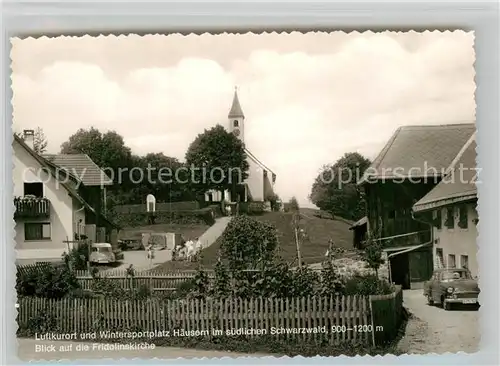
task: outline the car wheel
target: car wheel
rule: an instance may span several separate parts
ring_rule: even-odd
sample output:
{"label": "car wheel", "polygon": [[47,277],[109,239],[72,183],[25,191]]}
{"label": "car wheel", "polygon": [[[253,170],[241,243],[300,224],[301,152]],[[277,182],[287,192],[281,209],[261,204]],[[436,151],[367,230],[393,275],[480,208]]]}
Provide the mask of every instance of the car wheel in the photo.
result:
{"label": "car wheel", "polygon": [[431,296],[429,294],[427,297],[427,304],[431,306],[434,305],[434,302]]}

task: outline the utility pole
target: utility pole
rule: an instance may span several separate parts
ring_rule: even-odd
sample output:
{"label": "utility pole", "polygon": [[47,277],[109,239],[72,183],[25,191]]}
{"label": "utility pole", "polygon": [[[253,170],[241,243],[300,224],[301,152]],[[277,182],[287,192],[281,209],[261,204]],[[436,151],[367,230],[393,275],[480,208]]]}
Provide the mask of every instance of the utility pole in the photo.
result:
{"label": "utility pole", "polygon": [[299,225],[300,215],[301,214],[297,213],[295,214],[294,215],[293,221],[294,229],[296,246],[298,262],[299,262],[299,268],[302,268],[302,261],[300,245],[300,235],[299,231],[300,229]]}

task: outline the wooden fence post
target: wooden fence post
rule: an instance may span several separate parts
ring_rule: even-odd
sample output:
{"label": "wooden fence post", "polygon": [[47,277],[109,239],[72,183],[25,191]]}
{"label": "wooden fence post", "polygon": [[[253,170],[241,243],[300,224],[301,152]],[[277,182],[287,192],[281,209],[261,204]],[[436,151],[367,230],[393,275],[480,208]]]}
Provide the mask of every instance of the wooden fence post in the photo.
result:
{"label": "wooden fence post", "polygon": [[369,298],[369,305],[371,320],[372,332],[372,344],[375,348],[376,343],[375,340],[375,332],[374,315],[372,303],[373,299],[373,295],[369,295],[368,300]]}

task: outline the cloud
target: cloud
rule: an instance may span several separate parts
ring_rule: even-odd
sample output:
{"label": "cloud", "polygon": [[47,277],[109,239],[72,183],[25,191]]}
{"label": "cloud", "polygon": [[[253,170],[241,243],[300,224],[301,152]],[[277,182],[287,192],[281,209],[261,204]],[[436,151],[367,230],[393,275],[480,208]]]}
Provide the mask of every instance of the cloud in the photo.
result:
{"label": "cloud", "polygon": [[161,152],[182,159],[189,144],[198,133],[217,124],[226,124],[234,86],[238,84],[240,100],[245,116],[245,137],[248,148],[278,174],[277,190],[285,200],[295,195],[304,205],[318,169],[324,164],[333,162],[346,152],[357,150],[372,159],[399,125],[471,122],[475,115],[473,37],[471,33],[371,33],[343,35],[338,32],[331,34],[307,34],[215,37],[211,36],[123,38],[118,37],[34,39],[13,41],[14,122],[16,129],[42,126],[49,140],[49,149],[55,151],[76,129],[94,126],[103,130],[112,129],[123,135],[127,143],[136,153]]}

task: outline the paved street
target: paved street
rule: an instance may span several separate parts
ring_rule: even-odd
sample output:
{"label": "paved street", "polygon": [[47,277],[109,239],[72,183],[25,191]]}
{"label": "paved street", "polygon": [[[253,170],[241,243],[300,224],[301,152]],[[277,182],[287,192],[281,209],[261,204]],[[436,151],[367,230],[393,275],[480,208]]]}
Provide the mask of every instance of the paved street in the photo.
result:
{"label": "paved street", "polygon": [[[136,270],[145,270],[153,268],[164,263],[172,260],[172,252],[169,250],[159,250],[155,251],[155,258],[151,261],[147,256],[147,251],[141,250],[143,251],[123,251],[124,257],[122,262],[119,266],[112,268],[106,271],[125,270],[132,264]],[[222,217],[216,219],[216,222],[203,233],[199,238],[199,239],[202,244],[202,248],[207,248],[213,244],[226,228],[232,217]]]}
{"label": "paved street", "polygon": [[468,353],[473,353],[479,350],[480,335],[479,326],[479,310],[459,309],[448,311],[443,310],[441,307],[427,305],[426,300],[423,295],[421,290],[405,290],[403,295],[405,307],[413,314],[407,325],[406,335],[400,343],[400,349],[406,353],[434,353],[441,354],[447,352],[455,353],[461,351]]}
{"label": "paved street", "polygon": [[[136,358],[151,358],[172,359],[181,357],[186,358],[198,358],[245,357],[262,357],[267,355],[255,354],[237,353],[218,351],[210,351],[180,348],[174,347],[155,347],[154,349],[134,350],[92,350],[92,343],[85,342],[53,341],[42,341],[31,339],[18,339],[18,356],[21,361],[40,360],[67,360],[90,359],[99,359],[103,360],[107,359]],[[83,345],[89,346],[90,350],[76,350]],[[55,346],[55,351],[49,351],[47,348],[52,345]],[[71,346],[71,350],[65,351],[59,349],[69,349]],[[47,346],[41,351],[42,346]],[[38,353],[35,347],[38,345]]]}
{"label": "paved street", "polygon": [[143,250],[141,251],[123,251],[124,258],[119,266],[112,268],[106,271],[126,270],[132,264],[136,270],[141,270],[150,269],[172,259],[172,255],[170,250],[156,250],[154,254],[155,254],[155,258],[151,261],[147,256],[148,252]]}

